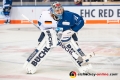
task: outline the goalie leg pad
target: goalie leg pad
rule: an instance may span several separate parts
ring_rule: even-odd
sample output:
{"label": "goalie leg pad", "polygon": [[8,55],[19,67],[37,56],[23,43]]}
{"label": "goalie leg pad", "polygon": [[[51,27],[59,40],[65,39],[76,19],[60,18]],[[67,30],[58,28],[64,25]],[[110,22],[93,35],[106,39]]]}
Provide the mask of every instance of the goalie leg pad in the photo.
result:
{"label": "goalie leg pad", "polygon": [[75,32],[72,36],[72,37],[74,41],[78,41],[78,38]]}
{"label": "goalie leg pad", "polygon": [[[73,39],[71,37],[71,40],[66,44],[65,44],[61,42],[59,42],[59,46],[61,46],[64,50],[65,48],[65,52],[66,51],[70,54],[70,58],[71,57],[73,62],[76,66],[80,72],[87,72],[89,68],[90,70],[91,68],[92,67],[88,66],[92,64],[84,65],[84,69],[83,66],[83,64],[86,62],[88,62],[90,57],[82,58],[85,56],[86,56],[81,50],[75,42],[72,42]],[[81,52],[83,54],[81,57]]]}
{"label": "goalie leg pad", "polygon": [[85,55],[79,47],[71,37],[71,41],[70,41],[73,47],[76,51],[76,52],[79,56],[80,59],[82,56],[83,60],[83,64],[85,62],[88,62],[91,57],[95,56],[95,53],[93,52],[89,54]]}
{"label": "goalie leg pad", "polygon": [[28,74],[32,74],[35,73],[40,63],[42,63],[42,62],[47,56],[49,54],[50,48],[47,48],[45,42],[45,38],[44,38],[40,45],[36,48],[38,49],[35,49],[35,50],[28,58],[23,67],[26,71]]}
{"label": "goalie leg pad", "polygon": [[72,43],[75,49],[78,54],[78,55],[82,56],[86,56],[85,55],[76,43],[73,39],[71,39],[71,43]]}
{"label": "goalie leg pad", "polygon": [[[44,47],[43,49],[36,53],[35,54],[37,55],[34,55],[34,51],[27,60],[24,65],[25,71],[26,69],[27,73],[31,74],[35,73],[37,69],[40,64],[40,62],[41,64],[44,59],[45,61],[45,59],[49,53],[47,52],[51,49],[50,48]],[[32,59],[31,56],[34,56]]]}
{"label": "goalie leg pad", "polygon": [[84,65],[81,66],[81,65],[83,62],[83,58],[76,54],[75,51],[70,43],[69,43],[66,45],[62,44],[62,42],[59,42],[59,46],[60,46],[64,49],[66,49],[64,50],[68,52],[70,57],[72,61],[75,65],[79,71],[80,73],[84,73],[89,71],[90,68],[91,70],[91,65],[90,67],[91,64],[86,65],[82,66]]}
{"label": "goalie leg pad", "polygon": [[57,41],[56,32],[52,29],[48,29],[50,30],[45,30],[43,31],[45,35],[45,39],[44,37],[42,41],[40,44],[40,46],[39,44],[36,50],[35,48],[35,51],[30,55],[25,63],[24,68],[26,69],[27,73],[31,73],[31,74],[35,73],[37,68],[42,61],[46,58],[49,53],[49,52],[51,49],[51,47],[56,47],[57,43]]}
{"label": "goalie leg pad", "polygon": [[[72,39],[73,36],[76,41],[77,39],[76,32],[75,34],[74,32],[70,30],[67,30],[63,32],[62,35],[61,39],[62,43],[66,44],[70,42],[70,44],[71,42],[74,47],[77,53],[81,55],[81,56],[85,56],[85,55],[76,43],[73,39],[73,37]],[[71,37],[71,36],[72,36],[72,37]],[[75,38],[76,38],[76,39],[75,39]]]}
{"label": "goalie leg pad", "polygon": [[41,32],[39,39],[38,37],[38,42],[41,42],[45,36],[44,32]]}
{"label": "goalie leg pad", "polygon": [[47,46],[48,47],[56,47],[58,42],[57,39],[56,31],[52,29],[48,29],[50,30],[44,30],[46,40]]}
{"label": "goalie leg pad", "polygon": [[72,61],[75,65],[79,71],[81,73],[85,73],[90,71],[88,70],[92,68],[92,65],[91,64],[83,65],[83,61],[84,61],[82,57],[76,54],[76,52],[72,46],[71,43],[65,44],[67,45],[62,44],[62,42],[59,42],[59,46],[61,46],[64,50],[68,52],[70,57]]}
{"label": "goalie leg pad", "polygon": [[81,63],[82,62],[78,61],[78,57],[79,57],[75,52],[75,51],[70,43],[64,45],[62,42],[58,42],[60,43],[58,45],[62,47],[65,51],[69,53],[70,57],[71,57],[73,62],[77,67],[78,69],[81,65]]}

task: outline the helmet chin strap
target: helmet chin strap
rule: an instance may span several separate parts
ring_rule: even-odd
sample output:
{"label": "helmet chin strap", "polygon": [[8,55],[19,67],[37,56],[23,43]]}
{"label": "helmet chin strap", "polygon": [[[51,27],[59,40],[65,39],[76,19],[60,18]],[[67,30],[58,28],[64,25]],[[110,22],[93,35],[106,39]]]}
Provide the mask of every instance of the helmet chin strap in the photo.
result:
{"label": "helmet chin strap", "polygon": [[56,17],[58,17],[58,19],[62,19],[62,14],[55,14]]}

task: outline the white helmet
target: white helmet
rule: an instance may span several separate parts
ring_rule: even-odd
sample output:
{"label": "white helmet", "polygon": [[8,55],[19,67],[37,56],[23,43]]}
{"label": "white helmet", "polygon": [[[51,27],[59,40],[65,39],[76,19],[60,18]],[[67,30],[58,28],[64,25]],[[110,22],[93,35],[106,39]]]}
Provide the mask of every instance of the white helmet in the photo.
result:
{"label": "white helmet", "polygon": [[50,10],[52,14],[53,14],[57,17],[59,18],[57,19],[62,19],[62,16],[63,12],[59,14],[55,13],[55,10],[63,9],[62,5],[58,2],[54,2],[51,6]]}

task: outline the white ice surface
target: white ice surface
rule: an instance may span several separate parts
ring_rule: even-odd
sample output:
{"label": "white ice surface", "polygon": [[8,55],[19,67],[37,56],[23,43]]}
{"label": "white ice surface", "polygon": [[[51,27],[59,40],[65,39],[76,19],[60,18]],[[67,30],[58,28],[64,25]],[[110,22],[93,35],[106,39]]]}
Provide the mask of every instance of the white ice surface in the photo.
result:
{"label": "white ice surface", "polygon": [[69,74],[71,70],[72,71],[76,71],[78,74],[78,71],[71,61],[67,54],[62,48],[58,47],[54,49],[53,50],[47,58],[41,65],[37,71],[37,73],[32,75],[26,74],[22,67],[23,67],[23,64],[27,58],[33,51],[37,45],[37,39],[39,38],[40,32],[39,30],[32,25],[13,25],[9,24],[11,25],[6,25],[0,26],[0,80],[120,80],[120,33],[120,25],[98,25],[100,24],[92,25],[85,25],[78,34],[79,38],[79,45],[83,52],[87,54],[94,51],[96,54],[96,56],[90,59],[90,63],[93,65],[93,69],[90,70],[92,74],[93,73],[118,73],[118,75],[116,76],[94,76],[96,77],[90,76],[78,76],[75,78],[70,78]]}

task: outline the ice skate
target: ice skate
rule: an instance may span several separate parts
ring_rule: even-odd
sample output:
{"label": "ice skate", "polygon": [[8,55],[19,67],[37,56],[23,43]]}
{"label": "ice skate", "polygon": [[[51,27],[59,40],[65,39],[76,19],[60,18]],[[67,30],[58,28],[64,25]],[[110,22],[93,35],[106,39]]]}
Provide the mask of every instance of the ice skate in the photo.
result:
{"label": "ice skate", "polygon": [[79,68],[79,72],[82,73],[88,73],[91,68],[92,70],[92,65],[88,63],[89,59],[93,57],[94,55],[95,57],[95,53],[94,52],[89,54],[85,56],[80,57],[82,56],[78,57],[78,60],[83,63],[79,64],[82,66]]}
{"label": "ice skate", "polygon": [[3,23],[6,24],[8,23],[8,20],[7,20]]}
{"label": "ice skate", "polygon": [[79,72],[82,73],[89,73],[89,70],[92,69],[92,65],[90,64],[83,64],[85,65],[81,65],[80,69],[79,67]]}
{"label": "ice skate", "polygon": [[7,24],[10,24],[10,21],[8,21]]}

